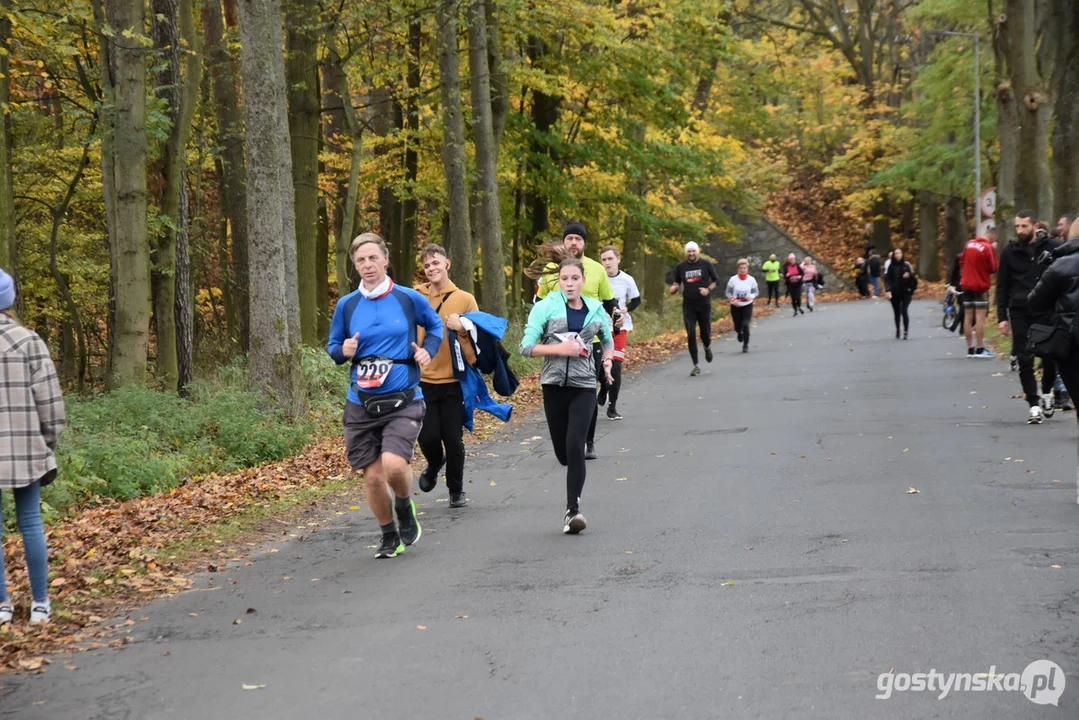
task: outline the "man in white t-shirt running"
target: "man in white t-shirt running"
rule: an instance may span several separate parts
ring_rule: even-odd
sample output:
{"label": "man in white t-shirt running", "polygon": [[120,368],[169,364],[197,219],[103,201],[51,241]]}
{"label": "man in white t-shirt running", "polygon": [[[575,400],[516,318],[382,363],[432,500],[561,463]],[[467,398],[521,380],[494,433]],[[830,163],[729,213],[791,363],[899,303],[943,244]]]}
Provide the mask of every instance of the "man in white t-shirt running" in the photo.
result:
{"label": "man in white t-shirt running", "polygon": [[640,305],[641,297],[633,276],[619,270],[620,254],[618,249],[610,245],[602,248],[600,260],[606,271],[609,283],[614,293],[617,309],[613,315],[614,321],[614,353],[611,373],[613,380],[609,388],[603,387],[598,397],[598,403],[601,407],[609,400],[607,416],[611,420],[621,420],[622,416],[616,407],[621,384],[621,375],[627,341],[627,334],[633,327],[630,313]]}

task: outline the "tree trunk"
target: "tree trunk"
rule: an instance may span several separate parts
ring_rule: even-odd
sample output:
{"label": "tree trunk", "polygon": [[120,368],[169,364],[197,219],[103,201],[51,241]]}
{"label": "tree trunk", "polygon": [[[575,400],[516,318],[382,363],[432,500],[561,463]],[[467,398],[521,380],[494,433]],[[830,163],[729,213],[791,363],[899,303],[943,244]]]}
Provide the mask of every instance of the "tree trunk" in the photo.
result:
{"label": "tree trunk", "polygon": [[1055,206],[1052,217],[1053,221],[1066,214],[1075,214],[1079,206],[1079,14],[1072,0],[1053,0],[1052,30],[1056,35],[1056,54],[1051,81],[1051,87],[1054,104],[1054,123],[1051,140],[1053,161],[1053,195]]}
{"label": "tree trunk", "polygon": [[181,119],[183,78],[181,67],[178,21],[178,0],[151,0],[151,32],[155,49],[159,56],[155,61],[155,95],[164,102],[170,128],[160,159],[153,167],[154,183],[161,215],[165,218],[160,237],[156,238],[152,255],[152,271],[151,275],[154,323],[156,330],[156,370],[158,378],[168,387],[177,387],[178,379],[175,310],[176,256],[176,236],[182,221],[178,207],[187,129]]}
{"label": "tree trunk", "polygon": [[107,23],[116,33],[111,42],[115,99],[113,137],[122,139],[113,149],[113,184],[116,198],[115,323],[111,353],[111,372],[108,385],[112,388],[145,383],[151,305],[150,262],[147,219],[148,208],[146,110],[146,51],[132,35],[143,37],[146,11],[142,0],[106,0]]}
{"label": "tree trunk", "polygon": [[[11,0],[0,0],[0,265],[15,279],[18,290],[17,255],[14,215],[13,184],[11,160],[12,139],[8,114],[11,81],[9,72],[11,27]],[[18,299],[22,294],[17,292]]]}
{"label": "tree trunk", "polygon": [[193,379],[194,305],[189,229],[190,225],[189,203],[186,188],[187,170],[183,169],[180,180],[181,188],[178,206],[179,227],[176,234],[176,259],[174,311],[176,334],[177,368],[177,390],[180,395],[186,395],[186,389]]}
{"label": "tree trunk", "polygon": [[457,4],[455,0],[438,0],[436,18],[439,31],[439,58],[443,120],[443,141],[442,156],[448,191],[448,250],[451,261],[451,278],[456,285],[469,292],[474,291],[473,263],[474,259],[471,244],[465,146],[460,87],[459,62],[457,44]]}
{"label": "tree trunk", "polygon": [[[238,337],[239,329],[237,314],[235,286],[235,269],[230,259],[229,246],[229,221],[223,206],[219,215],[217,234],[217,250],[216,255],[218,271],[222,286],[222,299],[224,308],[226,335],[230,340]],[[219,203],[224,203],[223,189],[225,184],[223,164],[219,153],[214,159],[215,175],[220,197]]]}
{"label": "tree trunk", "polygon": [[[169,219],[154,253],[152,279],[155,323],[157,331],[157,375],[168,386],[180,390],[191,380],[192,326],[188,229],[185,154],[191,123],[201,84],[202,65],[198,39],[194,33],[191,0],[152,0],[152,32],[155,46],[164,56],[156,75],[157,94],[166,101],[171,124],[160,164],[156,167],[159,177],[161,215]],[[186,264],[182,269],[178,265],[180,254]],[[183,310],[182,316],[177,314],[177,307]],[[180,364],[185,372],[181,378]]]}
{"label": "tree trunk", "polygon": [[[395,105],[392,88],[387,83],[372,89],[370,96],[370,115],[369,126],[374,133],[381,138],[386,138],[396,126]],[[400,216],[400,204],[392,185],[386,184],[378,186],[377,193],[379,212],[379,233],[384,240],[391,244],[396,234]],[[387,164],[386,156],[392,153],[388,142],[380,142],[375,149],[375,155],[383,165]]]}
{"label": "tree trunk", "polygon": [[996,183],[997,205],[995,215],[1002,245],[1014,236],[1012,224],[1008,221],[1017,209],[1015,188],[1018,169],[1019,119],[1016,93],[1008,74],[1011,41],[1005,12],[994,17],[991,0],[988,4],[991,22],[995,23],[993,39],[997,113],[997,129],[1000,154]]}
{"label": "tree trunk", "polygon": [[[635,278],[642,278],[645,266],[646,236],[638,217],[633,214],[635,208],[627,207],[624,229],[624,242],[622,258],[622,267]],[[639,175],[631,182],[632,190],[642,201],[647,191],[647,182],[646,167],[637,167],[633,169]],[[637,147],[642,147],[645,139],[645,125],[640,122],[633,122],[627,133],[627,139],[630,144]]]}
{"label": "tree trunk", "polygon": [[[175,307],[178,381],[177,390],[182,393],[188,384],[193,380],[194,326],[193,288],[190,245],[190,213],[188,204],[186,163],[182,163],[182,169],[180,173],[178,199],[179,221],[176,239],[176,264]],[[180,146],[182,160],[193,117],[202,89],[203,57],[201,36],[195,30],[192,0],[179,0],[179,24],[180,36],[189,50],[185,57],[185,78],[180,119],[184,132],[183,142]]]}
{"label": "tree trunk", "polygon": [[362,164],[362,127],[353,105],[346,75],[340,65],[340,57],[332,50],[326,64],[325,78],[333,78],[332,89],[340,102],[346,128],[351,141],[351,164],[344,204],[342,210],[341,229],[337,236],[335,248],[336,270],[339,298],[352,291],[353,286],[352,275],[353,271],[348,252],[353,236],[357,234],[354,225]]}
{"label": "tree trunk", "polygon": [[[940,280],[939,215],[939,207],[937,199],[931,192],[923,190],[918,192],[919,249],[918,253],[918,275],[923,279],[934,282]],[[949,264],[952,258],[945,258],[945,263]]]}
{"label": "tree trunk", "polygon": [[[545,139],[559,119],[560,96],[549,95],[537,89],[532,89],[531,119],[535,130],[534,138],[530,146],[531,159],[525,173],[542,174],[545,163],[538,159],[544,155],[548,156],[552,165],[557,165],[559,161],[557,152]],[[530,210],[531,228],[529,238],[532,244],[541,244],[548,241],[550,232],[548,200],[537,193],[531,193],[527,199]],[[528,55],[532,65],[542,64],[544,57],[550,53],[547,44],[540,37],[532,36],[528,39]]]}
{"label": "tree trunk", "polygon": [[[288,414],[297,415],[302,409],[301,364],[298,337],[290,329],[290,318],[289,259],[282,233],[290,227],[294,230],[293,215],[285,209],[291,185],[291,159],[288,147],[287,122],[283,116],[286,106],[281,16],[279,0],[239,0],[244,91],[245,141],[247,161],[247,200],[251,286],[250,309],[251,348],[249,366],[252,386],[271,393]],[[291,270],[295,274],[294,253]]]}
{"label": "tree trunk", "polygon": [[892,238],[890,222],[890,204],[887,194],[881,194],[874,203],[873,209],[874,215],[872,219],[872,243],[883,256],[886,252],[894,246]]}
{"label": "tree trunk", "polygon": [[509,91],[508,76],[503,66],[501,48],[501,36],[498,5],[497,0],[486,0],[485,5],[487,36],[487,54],[491,91],[491,105],[496,165],[501,141],[509,109]]}
{"label": "tree trunk", "polygon": [[407,131],[404,135],[405,153],[404,160],[406,195],[401,204],[401,221],[395,249],[397,258],[395,264],[400,282],[411,284],[416,271],[417,204],[416,197],[416,186],[419,158],[418,152],[420,124],[419,96],[420,92],[421,15],[417,11],[409,24],[406,80],[408,92],[405,104],[405,115],[402,120]]}
{"label": "tree trunk", "polygon": [[645,252],[643,285],[642,292],[644,307],[651,312],[662,313],[664,306],[664,298],[666,294],[665,279],[667,268],[665,259],[656,249],[650,249]]}
{"label": "tree trunk", "polygon": [[295,228],[300,325],[303,345],[314,347],[318,342],[316,264],[321,261],[316,252],[318,233],[318,171],[319,133],[321,102],[318,83],[318,52],[317,25],[320,10],[318,0],[286,0],[287,49],[286,78],[288,90],[288,119],[292,164],[292,182],[295,198]]}
{"label": "tree trunk", "polygon": [[331,317],[329,313],[329,284],[328,269],[330,225],[327,203],[324,199],[319,201],[319,213],[318,234],[316,250],[317,263],[316,268],[316,279],[317,329],[317,344],[324,346],[329,334]]}
{"label": "tree trunk", "polygon": [[1048,95],[1039,75],[1036,54],[1036,8],[1034,2],[1027,0],[1007,0],[1005,25],[1008,33],[1009,66],[1011,81],[1017,100],[1018,130],[1016,202],[1019,207],[1035,210],[1041,216],[1052,212],[1051,195],[1052,191],[1048,165],[1048,138],[1049,114],[1052,108]]}
{"label": "tree trunk", "polygon": [[[115,344],[117,320],[116,305],[119,258],[119,249],[117,225],[117,199],[115,181],[115,115],[116,99],[113,64],[109,38],[103,35],[107,22],[102,0],[90,0],[94,21],[94,29],[98,42],[98,73],[101,86],[97,115],[100,132],[100,144],[102,190],[106,214],[106,243],[108,247],[110,264],[108,314],[106,328],[108,355],[105,376],[107,382],[111,382],[116,355]],[[94,95],[88,77],[85,81],[88,96]]]}
{"label": "tree trunk", "polygon": [[[270,56],[275,66],[273,77],[280,87],[280,97],[286,102],[274,106],[273,118],[276,122],[276,136],[285,160],[279,164],[281,199],[281,230],[280,241],[283,247],[285,290],[286,294],[289,342],[296,355],[296,361],[300,360],[300,347],[302,342],[298,280],[298,266],[295,217],[295,196],[292,178],[289,128],[287,104],[287,87],[284,56],[283,52],[275,52]],[[278,33],[282,30],[280,22],[280,0],[265,0],[278,6],[278,14],[272,22],[274,28],[271,32]],[[302,410],[304,401],[302,381],[297,383],[296,406],[298,411]]]}
{"label": "tree trunk", "polygon": [[482,282],[486,311],[499,316],[506,316],[505,285],[505,265],[503,257],[501,215],[497,174],[497,149],[495,144],[490,77],[488,57],[485,0],[471,0],[469,30],[471,87],[474,123],[473,130],[478,175],[479,209],[478,213],[483,273]]}
{"label": "tree trunk", "polygon": [[[346,119],[343,100],[339,90],[342,80],[337,64],[340,59],[332,43],[321,63],[321,86],[323,94],[324,119],[323,132],[328,149],[338,151],[347,148],[351,134],[351,128]],[[347,249],[350,238],[345,237],[345,211],[348,190],[352,175],[350,167],[350,174],[343,179],[337,178],[335,191],[332,196],[332,207],[329,209],[331,234],[334,239],[335,280],[339,297],[344,296],[349,283]]]}
{"label": "tree trunk", "polygon": [[208,66],[213,78],[214,109],[218,136],[217,143],[221,150],[219,157],[222,164],[221,204],[231,229],[231,256],[229,289],[232,296],[236,320],[236,335],[242,351],[246,353],[249,348],[249,306],[248,241],[245,180],[246,174],[244,153],[242,120],[239,101],[238,71],[236,59],[229,53],[220,0],[209,0],[202,7],[203,26],[208,48]]}
{"label": "tree trunk", "polygon": [[967,200],[957,197],[949,197],[946,202],[945,219],[945,258],[953,258],[962,250],[969,238],[967,226]]}

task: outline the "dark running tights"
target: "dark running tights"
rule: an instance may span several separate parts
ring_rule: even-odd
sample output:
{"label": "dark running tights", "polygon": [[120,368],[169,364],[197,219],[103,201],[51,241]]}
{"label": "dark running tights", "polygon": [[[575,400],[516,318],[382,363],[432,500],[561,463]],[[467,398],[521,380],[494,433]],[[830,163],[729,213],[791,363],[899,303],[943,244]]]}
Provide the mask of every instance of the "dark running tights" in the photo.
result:
{"label": "dark running tights", "polygon": [[542,385],[544,409],[555,454],[560,464],[567,467],[566,487],[567,491],[567,509],[575,514],[579,509],[579,501],[585,481],[585,443],[588,426],[596,407],[596,393],[594,389],[571,388],[549,385]]}
{"label": "dark running tights", "polygon": [[621,385],[622,362],[618,360],[613,360],[611,367],[611,371],[613,382],[609,387],[608,395],[609,401],[609,407],[615,408],[617,403],[618,398]]}
{"label": "dark running tights", "polygon": [[910,296],[904,297],[900,297],[893,293],[891,300],[896,330],[899,331],[901,319],[904,332],[909,331],[910,320],[909,319],[909,308],[912,299]]}
{"label": "dark running tights", "polygon": [[710,303],[701,305],[683,304],[683,315],[687,336],[688,347],[692,362],[694,366],[698,365],[698,352],[696,334],[699,325],[701,341],[704,347],[709,348],[711,341],[710,335],[711,323],[711,307]]}
{"label": "dark running tights", "polygon": [[770,304],[774,298],[777,305],[778,305],[780,297],[779,290],[779,281],[767,281],[767,286],[768,296],[767,300]]}
{"label": "dark running tights", "polygon": [[748,346],[750,333],[750,328],[753,306],[751,304],[743,306],[737,306],[731,305],[730,310],[732,319],[737,336],[742,339],[744,345]]}
{"label": "dark running tights", "polygon": [[802,283],[793,283],[788,286],[788,290],[792,305],[792,309],[796,312],[801,309],[802,287]]}
{"label": "dark running tights", "polygon": [[465,458],[463,435],[464,409],[462,388],[459,382],[441,384],[420,383],[426,405],[426,410],[418,441],[421,451],[428,462],[429,472],[436,473],[446,464],[446,484],[451,493],[463,492],[463,473]]}

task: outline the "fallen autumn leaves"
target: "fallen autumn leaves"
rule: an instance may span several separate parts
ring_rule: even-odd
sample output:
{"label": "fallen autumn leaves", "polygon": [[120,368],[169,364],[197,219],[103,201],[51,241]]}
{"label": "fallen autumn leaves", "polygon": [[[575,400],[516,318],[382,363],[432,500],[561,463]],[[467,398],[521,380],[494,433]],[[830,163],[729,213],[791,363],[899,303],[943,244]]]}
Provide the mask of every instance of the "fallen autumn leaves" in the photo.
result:
{"label": "fallen autumn leaves", "polygon": [[[99,648],[117,628],[104,626],[105,619],[160,595],[178,592],[192,584],[187,575],[212,566],[215,572],[237,555],[215,538],[215,529],[224,522],[274,510],[275,505],[304,492],[352,477],[339,436],[335,435],[315,439],[301,454],[284,461],[227,475],[194,477],[169,493],[125,502],[104,500],[49,528],[51,595],[54,603],[53,622],[46,630],[31,629],[21,617],[0,633],[0,672],[21,670],[42,673],[49,662],[45,654]],[[684,332],[674,332],[629,345],[626,365],[633,370],[661,361],[685,348]],[[19,535],[12,533],[4,541],[12,597],[24,603],[30,592]],[[513,398],[517,418],[540,408],[542,395],[537,373],[523,378]],[[499,420],[477,413],[475,431],[470,441],[483,440],[503,427]],[[162,552],[181,543],[197,545],[200,541],[211,547],[183,558]],[[713,324],[714,335],[732,331],[732,321],[726,317]],[[130,638],[123,635],[107,642],[111,647],[125,644]],[[758,318],[775,310],[760,308]]]}

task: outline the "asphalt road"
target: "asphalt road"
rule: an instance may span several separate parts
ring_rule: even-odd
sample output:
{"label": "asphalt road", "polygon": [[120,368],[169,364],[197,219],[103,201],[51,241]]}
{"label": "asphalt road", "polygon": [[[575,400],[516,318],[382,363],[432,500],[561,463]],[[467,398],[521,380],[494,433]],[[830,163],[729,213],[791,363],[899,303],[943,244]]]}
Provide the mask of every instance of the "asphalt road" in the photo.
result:
{"label": "asphalt road", "polygon": [[[1003,361],[966,360],[962,341],[940,330],[938,305],[915,303],[911,341],[894,341],[887,303],[828,305],[797,319],[784,313],[759,321],[748,356],[726,337],[701,377],[691,378],[686,354],[627,379],[619,423],[600,421],[599,459],[590,463],[582,506],[591,526],[579,537],[561,535],[565,479],[537,417],[468,460],[470,507],[456,512],[425,496],[422,541],[397,560],[374,560],[377,527],[365,510],[337,518],[340,526],[260,550],[253,565],[199,578],[195,590],[132,614],[134,645],[76,656],[77,671],[54,665],[45,675],[5,678],[10,692],[0,699],[0,717],[37,718],[350,718],[526,719],[571,718],[1058,718],[1079,716],[1079,511],[1076,504],[1076,425],[1074,413],[1060,414],[1042,426],[1027,426],[1017,378]],[[1018,692],[898,692],[876,700],[881,672],[1018,673],[1038,659],[1054,660],[1068,677],[1059,708],[1034,704]]]}

